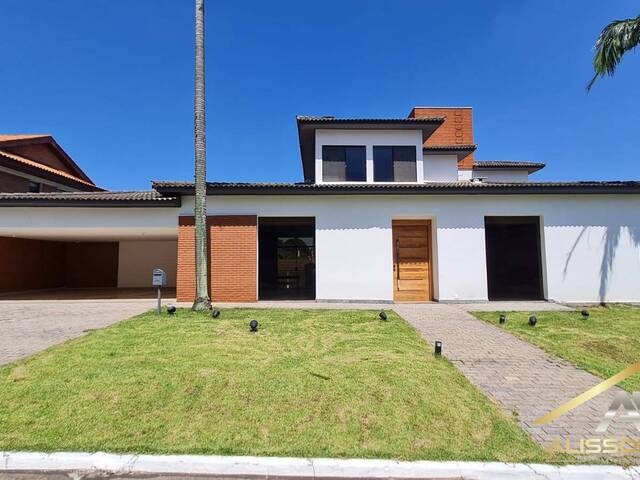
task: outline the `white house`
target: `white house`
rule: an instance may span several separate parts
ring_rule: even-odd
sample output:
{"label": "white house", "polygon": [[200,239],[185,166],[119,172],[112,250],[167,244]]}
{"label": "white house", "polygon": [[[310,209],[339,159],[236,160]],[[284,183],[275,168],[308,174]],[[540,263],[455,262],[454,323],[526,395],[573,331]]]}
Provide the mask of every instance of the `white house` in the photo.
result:
{"label": "white house", "polygon": [[[209,183],[207,207],[210,238],[210,282],[213,301],[254,301],[260,299],[306,299],[362,301],[484,301],[492,299],[545,299],[566,302],[640,302],[640,182],[534,182],[528,177],[545,165],[536,162],[475,161],[471,108],[414,108],[407,119],[345,119],[301,116],[297,119],[304,183]],[[193,221],[194,188],[191,182],[153,182],[153,191],[140,192],[0,193],[0,292],[59,287],[148,287],[152,267],[165,268],[179,300],[192,301],[195,288]]]}

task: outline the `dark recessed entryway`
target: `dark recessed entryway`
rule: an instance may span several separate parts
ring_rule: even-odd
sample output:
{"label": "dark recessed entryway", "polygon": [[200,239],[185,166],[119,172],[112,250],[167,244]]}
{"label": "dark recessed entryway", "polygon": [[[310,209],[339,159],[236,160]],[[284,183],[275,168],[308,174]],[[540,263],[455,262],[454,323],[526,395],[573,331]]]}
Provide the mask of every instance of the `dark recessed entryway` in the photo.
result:
{"label": "dark recessed entryway", "polygon": [[315,266],[315,219],[311,217],[260,217],[258,221],[258,239],[259,251],[258,260],[259,300],[288,300],[315,299],[315,287],[316,283]]}
{"label": "dark recessed entryway", "polygon": [[509,216],[507,217],[485,217],[485,228],[488,292],[489,300],[543,300],[540,224],[539,217]]}

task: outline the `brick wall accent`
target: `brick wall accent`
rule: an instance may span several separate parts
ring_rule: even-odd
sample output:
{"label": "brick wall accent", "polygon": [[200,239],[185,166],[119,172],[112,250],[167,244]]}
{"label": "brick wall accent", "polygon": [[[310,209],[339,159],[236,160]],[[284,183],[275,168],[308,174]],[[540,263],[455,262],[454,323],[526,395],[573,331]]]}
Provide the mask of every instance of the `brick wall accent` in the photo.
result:
{"label": "brick wall accent", "polygon": [[[448,108],[426,107],[414,107],[409,115],[409,118],[419,118],[439,116],[445,117],[445,122],[439,127],[435,131],[424,143],[425,146],[430,145],[458,145],[473,144],[473,129],[472,108]],[[460,160],[458,164],[460,169],[472,169],[474,161],[474,155],[473,152]]]}
{"label": "brick wall accent", "polygon": [[237,215],[235,216],[215,216],[209,217],[210,249],[211,255],[210,264],[211,296],[213,301],[227,301],[250,302],[257,301],[257,215]]}
{"label": "brick wall accent", "polygon": [[[257,300],[257,215],[230,215],[228,216],[209,216],[207,223],[210,244],[209,269],[210,296],[213,301],[226,301],[253,302]],[[178,239],[178,256],[176,295],[178,301],[191,302],[195,297],[195,229],[193,216],[180,216],[179,220]]]}
{"label": "brick wall accent", "polygon": [[0,292],[15,292],[29,290],[59,288],[65,287],[78,288],[117,287],[118,242],[86,242],[78,243],[35,240],[18,238],[0,237]]}
{"label": "brick wall accent", "polygon": [[194,216],[179,216],[178,239],[177,265],[176,284],[176,295],[177,301],[190,302],[194,300],[196,288],[195,281],[195,237]]}

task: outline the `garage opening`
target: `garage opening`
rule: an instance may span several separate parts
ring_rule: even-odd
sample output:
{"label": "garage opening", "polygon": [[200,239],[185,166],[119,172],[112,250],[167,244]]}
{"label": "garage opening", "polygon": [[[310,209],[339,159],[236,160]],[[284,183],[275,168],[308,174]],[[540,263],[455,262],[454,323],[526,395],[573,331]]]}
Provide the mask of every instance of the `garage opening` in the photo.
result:
{"label": "garage opening", "polygon": [[487,264],[488,296],[490,300],[543,300],[540,223],[539,217],[517,216],[485,217],[486,260]]}
{"label": "garage opening", "polygon": [[153,298],[157,291],[151,287],[151,272],[153,268],[163,268],[167,274],[168,280],[165,296],[174,296],[177,250],[176,241],[114,241],[108,240],[82,241],[36,238],[0,237],[0,283],[0,298],[21,300],[36,299],[61,299]]}
{"label": "garage opening", "polygon": [[258,223],[258,237],[259,251],[258,258],[259,300],[315,300],[316,290],[315,257],[315,217],[260,217]]}

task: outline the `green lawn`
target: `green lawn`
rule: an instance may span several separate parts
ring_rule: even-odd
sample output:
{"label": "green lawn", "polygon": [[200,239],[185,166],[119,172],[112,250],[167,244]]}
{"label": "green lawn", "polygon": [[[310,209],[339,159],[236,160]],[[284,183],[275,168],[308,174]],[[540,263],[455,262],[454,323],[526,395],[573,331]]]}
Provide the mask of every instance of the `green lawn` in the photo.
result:
{"label": "green lawn", "polygon": [[[549,352],[567,360],[579,367],[603,378],[607,378],[635,363],[640,362],[640,308],[624,305],[615,305],[604,307],[590,308],[590,317],[584,318],[579,311],[573,312],[537,312],[533,313],[515,312],[472,312],[475,316],[505,328],[509,331],[531,342]],[[635,375],[622,382],[619,386],[630,391],[640,391],[640,375]],[[528,316],[535,314],[539,322],[533,328],[528,325]],[[500,313],[507,313],[507,322],[501,326],[498,322]]]}
{"label": "green lawn", "polygon": [[[446,360],[433,358],[430,348],[403,319],[390,311],[387,323],[379,320],[373,311],[273,310],[225,309],[218,320],[183,309],[174,317],[145,314],[50,349],[31,358],[0,369],[0,450],[91,451],[337,457],[378,457],[407,459],[501,460],[510,462],[551,460],[512,420],[503,416],[491,402],[479,392]],[[249,334],[247,323],[255,317],[262,324],[259,333]]]}

